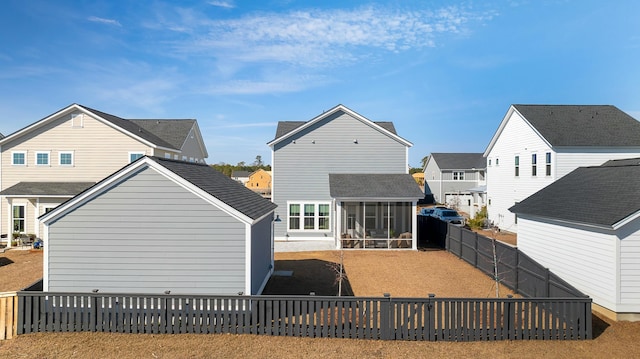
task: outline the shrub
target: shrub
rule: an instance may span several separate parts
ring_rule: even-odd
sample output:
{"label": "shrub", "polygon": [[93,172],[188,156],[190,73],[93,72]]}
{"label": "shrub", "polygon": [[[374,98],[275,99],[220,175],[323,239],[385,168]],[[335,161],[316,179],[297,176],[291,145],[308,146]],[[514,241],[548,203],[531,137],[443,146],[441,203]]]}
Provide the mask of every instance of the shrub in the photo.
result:
{"label": "shrub", "polygon": [[473,229],[479,229],[484,228],[487,220],[488,215],[487,214],[487,210],[486,206],[483,206],[476,214],[474,218],[473,219],[469,219],[467,223],[468,223],[469,227]]}

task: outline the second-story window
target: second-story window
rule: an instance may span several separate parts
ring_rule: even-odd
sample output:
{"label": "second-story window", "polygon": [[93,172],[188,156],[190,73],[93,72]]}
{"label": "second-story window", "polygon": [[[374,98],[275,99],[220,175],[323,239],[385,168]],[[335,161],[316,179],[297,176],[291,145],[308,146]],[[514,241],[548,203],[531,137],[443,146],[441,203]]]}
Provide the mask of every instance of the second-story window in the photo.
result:
{"label": "second-story window", "polygon": [[142,157],[146,154],[142,152],[130,152],[129,155],[129,162],[133,162]]}
{"label": "second-story window", "polygon": [[12,155],[12,165],[19,165],[23,166],[26,165],[26,152],[13,152]]}
{"label": "second-story window", "polygon": [[464,172],[460,171],[454,171],[453,174],[453,180],[464,180]]}
{"label": "second-story window", "polygon": [[532,163],[532,176],[537,176],[537,156],[536,154],[532,154],[532,159],[531,157]]}
{"label": "second-story window", "polygon": [[551,154],[552,153],[548,152],[546,154],[546,176],[551,176]]}
{"label": "second-story window", "polygon": [[47,152],[36,152],[36,165],[41,166],[45,166],[49,165],[49,153]]}
{"label": "second-story window", "polygon": [[73,166],[73,152],[60,152],[59,155],[59,165],[64,166]]}
{"label": "second-story window", "polygon": [[515,159],[515,176],[518,177],[519,175],[519,156],[515,156],[514,161]]}

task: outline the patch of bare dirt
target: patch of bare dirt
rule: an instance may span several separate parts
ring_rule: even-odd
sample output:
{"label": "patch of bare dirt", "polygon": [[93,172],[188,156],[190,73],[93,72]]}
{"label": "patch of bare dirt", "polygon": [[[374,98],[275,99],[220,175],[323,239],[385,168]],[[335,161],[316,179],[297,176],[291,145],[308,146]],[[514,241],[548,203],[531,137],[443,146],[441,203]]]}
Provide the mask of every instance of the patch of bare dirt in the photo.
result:
{"label": "patch of bare dirt", "polygon": [[[93,333],[42,333],[23,335],[11,340],[0,342],[0,357],[7,358],[207,358],[328,358],[448,358],[452,357],[475,358],[625,358],[640,357],[640,322],[613,322],[594,316],[594,341],[515,341],[458,343],[440,342],[412,342],[276,337],[249,335],[168,335]],[[388,291],[393,297],[424,296],[434,292],[438,297],[459,296],[487,297],[495,295],[492,280],[449,253],[441,251],[345,251],[344,263],[352,290],[356,295],[379,296]],[[276,270],[294,269],[293,279],[306,286],[303,291],[316,290],[322,286],[335,290],[331,285],[332,278],[325,270],[326,264],[338,260],[336,252],[277,253]],[[24,253],[8,257],[11,262],[0,266],[0,277],[4,280],[8,273],[22,272],[11,268],[35,268],[32,258],[42,258]],[[12,283],[9,277],[0,288],[20,288],[22,284]],[[305,263],[315,263],[309,272],[305,272]],[[314,278],[325,278],[325,284],[316,284]],[[501,297],[508,293],[507,289],[501,289]]]}

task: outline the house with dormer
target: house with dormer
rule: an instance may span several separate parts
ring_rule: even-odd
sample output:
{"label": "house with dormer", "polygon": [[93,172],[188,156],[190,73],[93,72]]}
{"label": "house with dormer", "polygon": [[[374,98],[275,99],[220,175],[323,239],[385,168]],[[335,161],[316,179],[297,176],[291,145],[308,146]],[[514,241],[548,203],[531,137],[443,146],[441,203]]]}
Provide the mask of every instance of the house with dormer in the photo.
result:
{"label": "house with dormer", "polygon": [[307,121],[279,121],[274,139],[268,143],[272,150],[272,201],[278,205],[277,215],[281,221],[274,223],[275,241],[307,243],[310,248],[322,244],[329,248],[416,248],[416,203],[424,196],[418,185],[408,171],[408,151],[412,143],[398,135],[393,122],[374,122],[343,105],[338,105]]}
{"label": "house with dormer", "polygon": [[523,105],[517,104],[510,106],[484,153],[487,165],[487,205],[489,221],[502,230],[518,233],[518,223],[517,214],[510,212],[509,208],[554,182],[579,167],[600,165],[610,160],[637,157],[640,153],[640,122],[614,106],[608,105]]}
{"label": "house with dormer", "polygon": [[115,171],[143,156],[152,156],[203,164],[208,156],[196,119],[126,119],[77,104],[73,104],[0,139],[0,233],[9,240],[13,233],[30,234],[40,237],[42,233],[42,226],[38,224],[37,218],[101,180]]}

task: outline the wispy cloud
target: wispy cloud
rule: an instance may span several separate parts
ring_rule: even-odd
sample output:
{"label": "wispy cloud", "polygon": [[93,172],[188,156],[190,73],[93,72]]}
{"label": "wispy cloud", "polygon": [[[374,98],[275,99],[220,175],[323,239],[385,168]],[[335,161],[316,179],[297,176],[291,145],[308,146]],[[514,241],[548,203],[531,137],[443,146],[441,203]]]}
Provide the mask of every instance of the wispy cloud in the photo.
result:
{"label": "wispy cloud", "polygon": [[490,12],[473,12],[464,7],[453,6],[432,10],[409,10],[370,6],[351,10],[316,10],[292,11],[285,13],[257,13],[234,19],[216,20],[201,16],[194,22],[194,12],[182,13],[177,22],[171,21],[161,25],[166,29],[179,29],[194,35],[174,43],[175,50],[186,54],[219,57],[247,63],[272,62],[311,68],[336,66],[356,62],[365,58],[375,51],[381,49],[391,54],[414,49],[437,46],[439,36],[463,33],[470,24],[485,21],[495,15]]}
{"label": "wispy cloud", "polygon": [[103,24],[116,26],[121,27],[121,24],[116,20],[112,19],[108,19],[94,16],[90,16],[88,19],[89,21]]}
{"label": "wispy cloud", "polygon": [[232,9],[230,8],[235,8],[235,4],[234,6],[233,2],[225,1],[217,1],[213,0],[215,1],[209,1],[208,3],[213,6]]}

